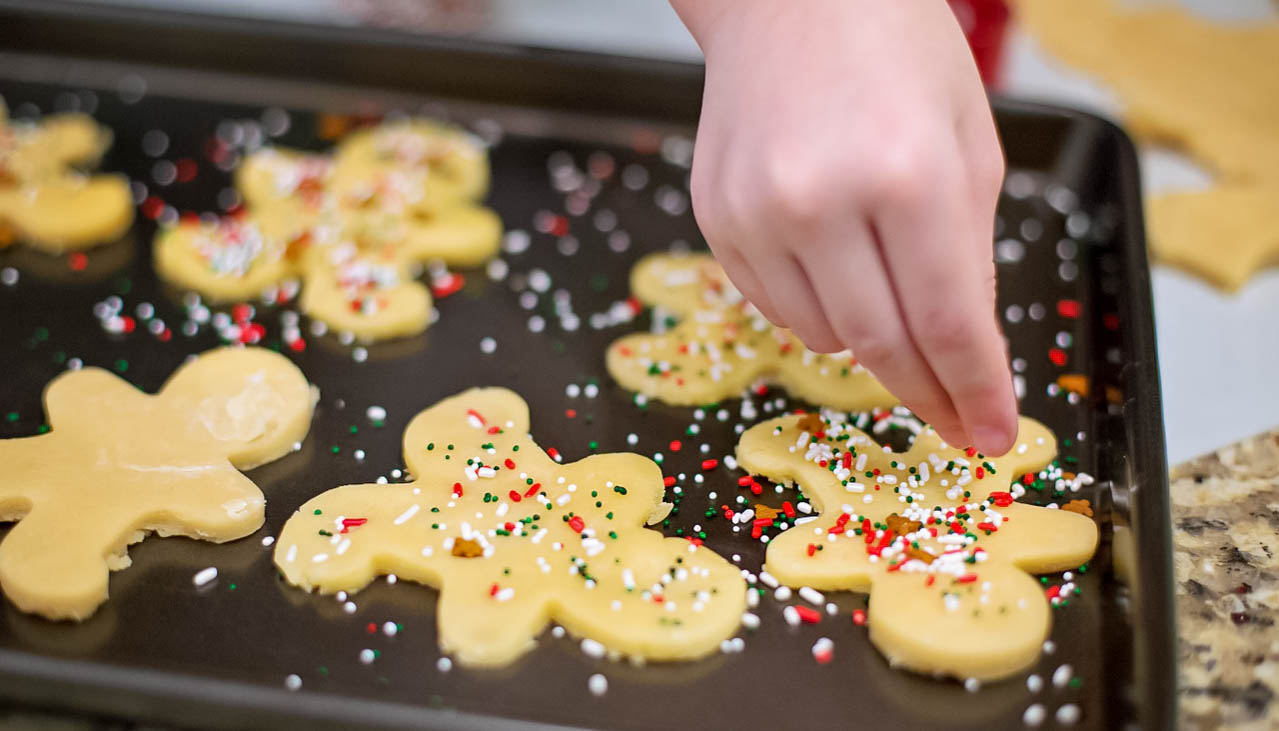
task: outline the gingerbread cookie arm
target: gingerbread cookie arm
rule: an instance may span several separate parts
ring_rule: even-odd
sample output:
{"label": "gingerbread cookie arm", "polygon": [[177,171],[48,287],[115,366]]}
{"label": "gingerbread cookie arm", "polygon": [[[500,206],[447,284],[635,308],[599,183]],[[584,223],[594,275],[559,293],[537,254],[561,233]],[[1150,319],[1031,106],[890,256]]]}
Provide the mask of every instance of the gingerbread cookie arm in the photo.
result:
{"label": "gingerbread cookie arm", "polygon": [[266,290],[296,273],[296,266],[288,256],[285,240],[275,235],[255,217],[244,221],[225,219],[215,224],[199,222],[183,223],[161,229],[155,238],[153,255],[155,267],[162,277],[177,286],[195,291],[213,303],[233,302],[256,298]]}
{"label": "gingerbread cookie arm", "polygon": [[1279,264],[1279,182],[1262,185],[1228,185],[1205,191],[1174,193],[1154,197],[1147,202],[1151,249],[1158,262],[1174,266],[1201,277],[1220,288],[1232,292],[1242,288],[1255,273],[1265,267]]}

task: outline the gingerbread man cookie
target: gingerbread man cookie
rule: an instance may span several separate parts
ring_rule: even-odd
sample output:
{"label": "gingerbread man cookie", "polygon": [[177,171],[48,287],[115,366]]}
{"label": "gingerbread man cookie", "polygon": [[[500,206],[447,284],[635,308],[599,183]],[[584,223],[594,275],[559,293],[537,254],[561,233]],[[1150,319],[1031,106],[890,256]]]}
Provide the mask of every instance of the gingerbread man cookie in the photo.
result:
{"label": "gingerbread man cookie", "polygon": [[0,441],[0,521],[19,521],[0,545],[0,589],[20,610],[55,619],[83,620],[108,598],[108,572],[128,567],[127,547],[151,532],[222,542],[246,536],[262,526],[264,497],[255,484],[239,472],[285,456],[308,431],[316,397],[302,373],[283,356],[261,349],[224,348],[200,355],[177,370],[156,395],[147,395],[103,369],[91,368],[65,373],[48,384],[43,399],[52,431],[38,436]]}
{"label": "gingerbread man cookie", "polygon": [[861,410],[898,403],[849,352],[824,356],[808,350],[789,331],[773,327],[742,298],[710,255],[654,254],[640,260],[631,273],[631,292],[642,302],[671,310],[681,321],[666,333],[628,335],[614,342],[607,351],[606,362],[609,373],[621,386],[674,405],[699,405],[738,395],[761,376],[775,381],[797,397],[834,408]]}
{"label": "gingerbread man cookie", "polygon": [[487,188],[487,160],[482,148],[459,131],[425,122],[387,124],[391,140],[408,139],[392,148],[442,150],[412,154],[379,154],[383,126],[357,133],[349,144],[367,153],[353,157],[366,163],[343,162],[343,158],[271,148],[250,154],[237,172],[237,184],[249,208],[243,222],[231,219],[215,224],[189,222],[158,234],[155,261],[162,275],[217,302],[248,298],[290,277],[303,278],[302,311],[334,328],[368,341],[418,334],[428,326],[431,300],[426,288],[413,280],[424,263],[439,261],[455,266],[476,266],[496,253],[502,224],[493,211],[473,203]]}
{"label": "gingerbread man cookie", "polygon": [[758,424],[745,432],[736,450],[742,468],[778,482],[798,484],[820,516],[789,529],[768,544],[765,569],[785,585],[830,590],[869,591],[869,637],[891,663],[917,672],[983,680],[1002,678],[1026,668],[1036,660],[1050,629],[1050,609],[1042,588],[1029,574],[1066,570],[1087,561],[1095,550],[1099,532],[1093,520],[1078,513],[1015,502],[1025,490],[1019,476],[1049,467],[1056,453],[1056,439],[1043,425],[1023,416],[1016,448],[999,459],[948,447],[930,427],[922,431],[908,452],[892,453],[850,425],[842,414],[827,413],[783,416]]}
{"label": "gingerbread man cookie", "polygon": [[9,122],[6,108],[0,102],[0,248],[17,240],[51,253],[85,248],[117,238],[132,224],[133,206],[127,181],[118,176],[100,175],[87,176],[73,170],[74,166],[95,165],[110,143],[110,133],[84,114],[52,115],[38,124]]}
{"label": "gingerbread man cookie", "polygon": [[1152,198],[1147,204],[1151,249],[1158,261],[1175,266],[1197,275],[1226,291],[1238,291],[1259,270],[1279,263],[1279,186],[1226,185],[1205,191],[1171,193]]}
{"label": "gingerbread man cookie", "polygon": [[404,460],[416,480],[405,484],[350,485],[329,490],[307,502],[289,519],[276,544],[275,562],[289,583],[320,592],[359,591],[381,573],[439,588],[438,628],[441,647],[467,665],[498,665],[510,662],[531,648],[550,620],[617,653],[654,660],[692,659],[713,651],[739,627],[747,588],[738,570],[707,548],[642,527],[664,511],[662,475],[652,460],[628,453],[595,455],[571,464],[558,465],[530,438],[527,404],[511,390],[472,389],[442,401],[416,416],[404,433]]}

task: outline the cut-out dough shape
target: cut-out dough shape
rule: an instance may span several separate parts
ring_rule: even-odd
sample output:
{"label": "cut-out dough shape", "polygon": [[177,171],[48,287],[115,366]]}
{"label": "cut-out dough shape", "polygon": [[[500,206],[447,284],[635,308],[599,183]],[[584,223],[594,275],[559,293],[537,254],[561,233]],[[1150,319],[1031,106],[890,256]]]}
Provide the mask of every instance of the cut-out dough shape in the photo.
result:
{"label": "cut-out dough shape", "polygon": [[128,229],[133,220],[133,205],[128,183],[124,178],[112,175],[86,175],[76,172],[72,167],[95,165],[110,144],[111,134],[84,114],[51,115],[38,123],[11,123],[4,105],[0,101],[0,247],[19,241],[51,253],[85,248],[116,239]]}
{"label": "cut-out dough shape", "polygon": [[595,455],[567,465],[556,464],[530,437],[527,404],[511,390],[488,388],[470,390],[442,401],[417,415],[404,432],[404,460],[415,480],[409,483],[352,485],[329,490],[305,503],[287,522],[276,543],[275,562],[290,584],[326,593],[359,591],[378,575],[389,574],[439,588],[438,630],[441,647],[466,665],[507,664],[534,646],[534,639],[551,620],[618,653],[653,660],[688,660],[712,652],[739,627],[747,587],[737,569],[707,548],[642,526],[662,514],[664,489],[660,470],[649,458],[627,453]]}
{"label": "cut-out dough shape", "polygon": [[736,447],[742,468],[781,483],[798,484],[820,514],[815,520],[794,526],[768,543],[765,569],[784,584],[828,590],[870,591],[868,619],[871,640],[892,664],[922,673],[988,680],[1005,677],[1033,664],[1050,629],[1050,610],[1043,589],[1029,574],[1065,570],[1089,560],[1095,549],[1099,531],[1092,520],[1076,513],[1013,502],[1025,490],[1014,477],[1049,466],[1056,453],[1056,440],[1044,426],[1023,416],[1016,448],[1004,457],[990,458],[947,447],[930,427],[919,434],[909,452],[893,454],[850,425],[840,413],[781,416],[749,428]]}
{"label": "cut-out dough shape", "polygon": [[[304,279],[301,306],[306,314],[367,341],[419,334],[428,326],[431,300],[426,288],[413,280],[423,264],[434,261],[462,267],[479,265],[497,251],[502,224],[494,212],[473,202],[487,191],[487,157],[482,147],[463,132],[432,123],[404,121],[358,132],[339,146],[335,157],[277,149],[262,150],[248,156],[237,172],[237,185],[247,203],[247,216],[213,222],[187,222],[161,232],[156,239],[155,263],[162,276],[217,302],[247,299],[290,278]],[[411,140],[400,147],[445,150],[437,154],[380,156],[382,134]]]}
{"label": "cut-out dough shape", "polygon": [[1180,146],[1222,176],[1238,182],[1279,181],[1279,72],[1279,21],[1225,24],[1187,12],[1175,2],[1134,4],[1115,0],[1018,0],[1018,21],[1036,36],[1046,49],[1068,64],[1102,79],[1115,90],[1125,106],[1125,119],[1140,137]]}
{"label": "cut-out dough shape", "polygon": [[848,353],[825,355],[813,353],[788,331],[773,327],[742,298],[710,255],[654,254],[639,261],[631,273],[631,292],[642,302],[669,310],[682,320],[667,332],[633,334],[619,339],[608,347],[606,362],[609,373],[623,387],[674,405],[700,405],[736,396],[762,376],[775,381],[794,396],[829,407],[848,410],[861,410],[896,404],[898,400],[886,390]]}
{"label": "cut-out dough shape", "polygon": [[1238,290],[1259,270],[1279,263],[1279,186],[1232,186],[1228,185],[1209,190],[1168,194],[1152,198],[1147,205],[1150,233],[1150,245],[1158,260],[1193,273],[1228,291]]}
{"label": "cut-out dough shape", "polygon": [[19,609],[54,619],[84,620],[108,597],[108,572],[128,567],[127,547],[151,532],[222,542],[246,536],[262,526],[264,498],[257,486],[240,472],[286,455],[308,432],[315,397],[302,373],[282,355],[259,349],[225,348],[202,354],[175,371],[157,395],[148,395],[103,369],[91,368],[65,373],[49,383],[43,397],[51,430],[44,435],[0,441],[0,521],[19,521],[0,545],[0,589]]}

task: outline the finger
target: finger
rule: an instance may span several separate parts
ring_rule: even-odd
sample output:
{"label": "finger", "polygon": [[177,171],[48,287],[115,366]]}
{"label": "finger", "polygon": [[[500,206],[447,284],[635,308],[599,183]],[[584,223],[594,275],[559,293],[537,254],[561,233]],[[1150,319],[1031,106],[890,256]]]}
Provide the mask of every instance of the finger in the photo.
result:
{"label": "finger", "polygon": [[993,256],[994,221],[1005,172],[1005,162],[1001,145],[990,107],[981,96],[982,103],[973,103],[961,116],[956,125],[956,133],[960,146],[965,175],[968,182],[967,191],[979,230],[973,242],[978,246],[979,255]]}
{"label": "finger", "polygon": [[802,263],[813,284],[826,316],[839,340],[883,385],[921,418],[927,421],[950,443],[960,445],[972,443],[948,395],[909,336],[881,258],[864,224],[857,223],[826,232],[815,246],[806,253]]}
{"label": "finger", "polygon": [[793,254],[787,251],[777,251],[758,257],[755,262],[757,272],[766,272],[769,296],[783,320],[795,335],[811,350],[821,353],[837,352],[845,348],[835,335],[815,294],[812,282]]}
{"label": "finger", "polygon": [[1002,338],[997,327],[983,267],[988,265],[989,255],[980,255],[983,234],[964,189],[964,169],[954,147],[928,157],[936,162],[927,175],[901,175],[874,216],[880,247],[911,337],[953,402],[974,446],[992,454],[1003,454],[1013,445],[1017,430],[1016,407]]}
{"label": "finger", "polygon": [[785,327],[777,310],[773,304],[759,276],[741,254],[731,247],[722,247],[722,250],[715,252],[716,258],[736,288],[763,316],[776,326]]}

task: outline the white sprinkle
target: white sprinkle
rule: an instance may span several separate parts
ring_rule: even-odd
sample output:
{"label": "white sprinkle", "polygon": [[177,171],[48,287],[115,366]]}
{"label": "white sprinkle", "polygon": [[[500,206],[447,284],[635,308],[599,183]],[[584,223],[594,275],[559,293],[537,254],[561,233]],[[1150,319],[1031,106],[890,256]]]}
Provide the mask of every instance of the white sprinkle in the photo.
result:
{"label": "white sprinkle", "polygon": [[1081,716],[1081,712],[1078,706],[1074,704],[1065,704],[1058,709],[1055,715],[1057,722],[1063,725],[1072,725],[1078,721]]}
{"label": "white sprinkle", "polygon": [[440,657],[436,663],[437,669],[441,672],[449,672],[452,667],[452,662],[450,658],[446,657]]}
{"label": "white sprinkle", "polygon": [[398,632],[398,627],[394,622],[388,621],[384,623],[382,629],[384,634],[389,637],[395,636]]}
{"label": "white sprinkle", "polygon": [[393,520],[394,525],[401,525],[411,519],[420,510],[420,506],[417,504],[413,504]]}
{"label": "white sprinkle", "polygon": [[595,696],[602,696],[608,691],[608,682],[605,676],[597,673],[590,676],[588,680],[588,690]]}
{"label": "white sprinkle", "polygon": [[275,539],[273,536],[266,536],[261,540],[261,545],[265,547],[269,547],[274,543]]}
{"label": "white sprinkle", "polygon": [[196,573],[193,578],[193,582],[195,586],[200,587],[205,585],[214,580],[218,576],[218,571],[216,567],[208,567]]}
{"label": "white sprinkle", "polygon": [[974,693],[980,690],[981,684],[977,678],[969,678],[964,681],[964,687],[967,692]]}
{"label": "white sprinkle", "polygon": [[793,591],[788,587],[784,586],[780,586],[775,591],[774,596],[777,601],[784,602],[790,600]]}
{"label": "white sprinkle", "polygon": [[824,603],[824,596],[816,590],[810,587],[805,586],[800,588],[798,591],[799,596],[809,603],[820,606]]}
{"label": "white sprinkle", "polygon": [[811,649],[814,659],[821,663],[829,662],[833,656],[834,643],[829,637],[820,637],[814,644]]}
{"label": "white sprinkle", "polygon": [[1023,714],[1023,722],[1026,726],[1033,727],[1037,727],[1042,724],[1046,717],[1046,710],[1042,704],[1036,703],[1028,707]]}
{"label": "white sprinkle", "polygon": [[479,344],[481,352],[485,354],[491,354],[495,352],[497,345],[497,343],[495,339],[491,337],[485,337],[481,339]]}
{"label": "white sprinkle", "polygon": [[302,684],[301,678],[295,674],[290,674],[285,679],[285,687],[291,691],[295,691],[301,688]]}
{"label": "white sprinkle", "polygon": [[363,347],[356,347],[352,352],[352,358],[355,362],[359,363],[366,362],[368,355],[367,350]]}
{"label": "white sprinkle", "polygon": [[1053,685],[1058,688],[1064,688],[1069,683],[1073,676],[1073,669],[1071,665],[1067,664],[1062,664],[1054,672],[1052,676]]}
{"label": "white sprinkle", "polygon": [[6,267],[2,270],[0,270],[0,284],[7,286],[14,286],[19,280],[19,274],[18,270],[12,267]]}
{"label": "white sprinkle", "polygon": [[514,597],[515,591],[513,587],[506,587],[496,592],[495,599],[500,602],[505,602],[510,600]]}
{"label": "white sprinkle", "polygon": [[753,613],[747,612],[742,615],[741,621],[743,626],[752,629],[759,627],[761,621],[759,617]]}
{"label": "white sprinkle", "polygon": [[1028,677],[1026,682],[1027,688],[1031,693],[1037,693],[1043,688],[1043,680],[1038,674],[1033,674]]}
{"label": "white sprinkle", "polygon": [[314,554],[311,560],[315,563],[321,563],[327,560],[329,557],[327,553]]}
{"label": "white sprinkle", "polygon": [[286,555],[286,562],[291,563],[295,561],[297,554],[297,547],[295,543],[288,548]]}
{"label": "white sprinkle", "polygon": [[369,665],[375,660],[375,654],[373,650],[368,648],[363,648],[359,654],[359,660],[362,664]]}
{"label": "white sprinkle", "polygon": [[352,601],[348,601],[343,604],[343,611],[348,614],[354,614],[357,609],[357,605]]}
{"label": "white sprinkle", "polygon": [[606,653],[606,648],[599,642],[589,638],[584,638],[581,642],[580,646],[583,653],[593,658],[602,658]]}
{"label": "white sprinkle", "polygon": [[793,605],[787,605],[783,611],[783,616],[788,625],[794,627],[799,625],[801,621],[798,611]]}
{"label": "white sprinkle", "polygon": [[385,419],[387,415],[385,408],[375,405],[368,407],[366,412],[367,418],[372,421],[380,421]]}
{"label": "white sprinkle", "polygon": [[1056,646],[1054,642],[1050,640],[1046,640],[1043,644],[1042,649],[1045,654],[1052,654],[1055,652]]}
{"label": "white sprinkle", "polygon": [[780,584],[778,580],[766,571],[761,571],[759,574],[759,580],[769,587],[772,588],[777,588]]}

